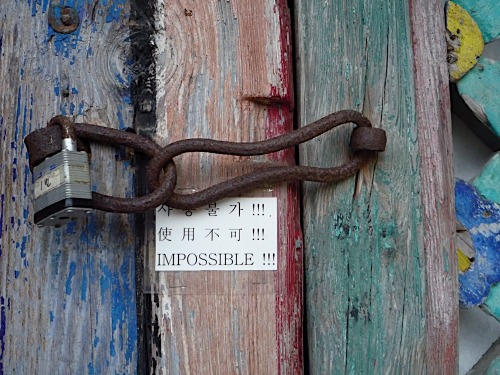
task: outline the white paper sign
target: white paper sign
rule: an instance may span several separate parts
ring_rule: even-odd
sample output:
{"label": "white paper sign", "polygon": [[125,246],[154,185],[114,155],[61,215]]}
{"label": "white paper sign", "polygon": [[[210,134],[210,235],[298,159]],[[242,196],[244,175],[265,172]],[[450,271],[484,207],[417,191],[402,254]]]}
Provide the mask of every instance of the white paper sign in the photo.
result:
{"label": "white paper sign", "polygon": [[156,209],[156,250],[155,267],[156,271],[186,271],[219,270],[231,271],[236,270],[277,270],[277,254],[278,241],[277,232],[277,198],[272,198],[235,198],[225,199],[194,210],[182,210],[174,209],[164,205]]}

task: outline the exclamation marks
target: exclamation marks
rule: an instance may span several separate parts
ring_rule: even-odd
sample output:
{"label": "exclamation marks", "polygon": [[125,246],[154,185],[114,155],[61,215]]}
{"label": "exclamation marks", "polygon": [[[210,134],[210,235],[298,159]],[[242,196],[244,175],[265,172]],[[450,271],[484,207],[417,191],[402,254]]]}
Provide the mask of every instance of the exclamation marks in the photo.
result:
{"label": "exclamation marks", "polygon": [[276,254],[274,253],[264,253],[263,256],[263,264],[264,266],[269,265],[276,265]]}
{"label": "exclamation marks", "polygon": [[253,216],[264,216],[264,204],[253,204]]}
{"label": "exclamation marks", "polygon": [[264,240],[264,228],[257,229],[253,228],[252,231],[253,237],[252,235],[252,240],[258,240],[256,241]]}

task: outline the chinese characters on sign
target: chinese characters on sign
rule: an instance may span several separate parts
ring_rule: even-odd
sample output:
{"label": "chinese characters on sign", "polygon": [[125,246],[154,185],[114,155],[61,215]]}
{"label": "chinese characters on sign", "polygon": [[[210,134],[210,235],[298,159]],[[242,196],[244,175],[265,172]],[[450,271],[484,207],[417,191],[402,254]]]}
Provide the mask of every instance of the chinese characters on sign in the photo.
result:
{"label": "chinese characters on sign", "polygon": [[246,270],[277,270],[277,248],[278,244],[277,231],[277,198],[231,198],[222,200],[194,210],[178,210],[164,205],[156,209],[156,250],[155,267],[156,271]]}

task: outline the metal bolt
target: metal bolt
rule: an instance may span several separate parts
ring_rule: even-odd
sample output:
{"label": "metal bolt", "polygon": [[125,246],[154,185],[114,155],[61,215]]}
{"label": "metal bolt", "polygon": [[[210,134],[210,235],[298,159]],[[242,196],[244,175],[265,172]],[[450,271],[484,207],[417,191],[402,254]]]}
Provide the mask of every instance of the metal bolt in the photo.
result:
{"label": "metal bolt", "polygon": [[49,10],[49,14],[48,19],[50,25],[56,32],[66,34],[70,33],[74,31],[78,28],[80,21],[77,11],[71,7],[58,5],[52,5]]}
{"label": "metal bolt", "polygon": [[68,11],[68,8],[64,8],[62,12],[61,19],[62,23],[66,26],[70,26],[72,24],[72,20],[71,16]]}

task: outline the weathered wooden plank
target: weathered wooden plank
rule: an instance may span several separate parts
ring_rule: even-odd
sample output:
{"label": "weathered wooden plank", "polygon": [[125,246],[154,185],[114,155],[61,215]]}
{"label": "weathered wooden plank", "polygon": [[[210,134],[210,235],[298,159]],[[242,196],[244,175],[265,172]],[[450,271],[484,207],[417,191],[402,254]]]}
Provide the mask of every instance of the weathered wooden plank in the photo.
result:
{"label": "weathered wooden plank", "polygon": [[[397,373],[454,373],[456,369],[455,343],[457,330],[456,275],[452,239],[454,227],[450,149],[450,129],[446,66],[443,51],[444,22],[442,2],[330,1],[297,1],[295,3],[297,36],[299,124],[304,125],[330,112],[345,108],[359,109],[377,126],[385,128],[388,136],[387,150],[354,178],[334,186],[304,184],[303,215],[305,245],[307,340],[310,374]],[[299,150],[301,163],[309,165],[328,165],[340,163],[348,157],[349,130],[343,129],[336,133],[310,142]],[[425,153],[426,142],[432,142]],[[448,328],[450,332],[438,339]]]}
{"label": "weathered wooden plank", "polygon": [[495,133],[491,127],[481,122],[471,110],[462,98],[458,92],[458,90],[455,84],[451,84],[450,86],[452,113],[458,116],[459,120],[464,122],[473,133],[475,135],[483,142],[486,147],[493,151],[500,151],[500,138]]}
{"label": "weathered wooden plank", "polygon": [[472,182],[473,184],[483,196],[495,203],[500,204],[500,153],[496,152],[485,165],[480,174],[474,178]]}
{"label": "weathered wooden plank", "polygon": [[443,8],[444,2],[440,0],[428,1],[410,0],[410,8],[413,55],[416,118],[418,131],[418,150],[420,166],[420,185],[417,191],[421,194],[422,205],[423,243],[425,262],[420,264],[419,273],[425,274],[426,334],[426,374],[456,374],[458,367],[458,316],[457,301],[458,297],[457,266],[454,238],[456,227],[454,196],[454,179],[452,153],[451,116],[447,64],[443,55],[446,45],[442,37],[445,31],[444,18],[439,16]]}
{"label": "weathered wooden plank", "polygon": [[500,111],[498,108],[498,98],[500,94],[500,62],[483,57],[481,57],[477,65],[464,76],[456,85],[461,96],[480,121],[491,128],[498,138],[500,138]]}
{"label": "weathered wooden plank", "polygon": [[[291,130],[293,101],[291,71],[290,20],[285,0],[232,1],[181,1],[174,3],[160,0],[157,26],[158,122],[155,139],[162,144],[191,136],[237,141],[252,141],[265,139]],[[191,374],[296,374],[302,372],[302,301],[302,242],[299,222],[297,186],[285,184],[255,191],[256,196],[278,196],[279,231],[278,271],[236,272],[174,272],[154,274],[154,245],[149,246],[146,253],[145,290],[149,287],[151,294],[145,297],[152,314],[149,335],[151,359],[150,373]],[[205,155],[184,155],[176,159],[179,173],[177,188],[180,193],[189,193],[265,165],[294,164],[293,150],[286,150],[273,155],[251,158]],[[154,220],[149,216],[147,243],[154,244]]]}
{"label": "weathered wooden plank", "polygon": [[[52,116],[59,114],[71,115],[76,120],[123,128],[132,126],[133,112],[130,93],[131,73],[127,63],[130,56],[128,17],[130,6],[127,0],[98,1],[94,0],[67,0],[60,3],[72,7],[79,13],[80,25],[74,33],[66,35],[56,33],[48,24],[50,1],[3,2],[0,11],[0,84],[3,92],[0,101],[1,167],[0,264],[1,342],[0,367],[5,374],[134,373],[137,365],[136,353],[137,327],[136,321],[133,216],[96,213],[85,222],[71,224],[63,228],[37,228],[32,224],[33,206],[32,177],[27,165],[28,158],[23,139],[30,131],[43,127]],[[92,169],[93,189],[113,195],[133,195],[130,155],[118,150],[106,150],[100,146],[92,146]]]}

